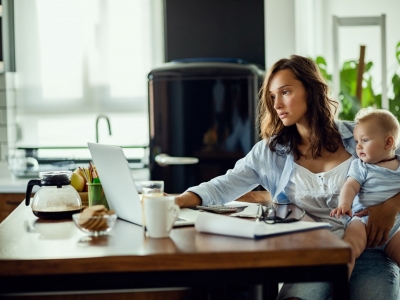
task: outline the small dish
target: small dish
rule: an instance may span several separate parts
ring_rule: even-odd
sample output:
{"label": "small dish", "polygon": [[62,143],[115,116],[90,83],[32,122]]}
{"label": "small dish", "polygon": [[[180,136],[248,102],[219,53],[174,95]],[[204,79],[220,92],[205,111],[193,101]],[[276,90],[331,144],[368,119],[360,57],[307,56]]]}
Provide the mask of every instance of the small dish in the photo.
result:
{"label": "small dish", "polygon": [[72,215],[73,220],[76,226],[82,231],[92,236],[97,236],[104,235],[111,231],[115,225],[117,218],[117,214],[108,214],[86,217],[80,213]]}

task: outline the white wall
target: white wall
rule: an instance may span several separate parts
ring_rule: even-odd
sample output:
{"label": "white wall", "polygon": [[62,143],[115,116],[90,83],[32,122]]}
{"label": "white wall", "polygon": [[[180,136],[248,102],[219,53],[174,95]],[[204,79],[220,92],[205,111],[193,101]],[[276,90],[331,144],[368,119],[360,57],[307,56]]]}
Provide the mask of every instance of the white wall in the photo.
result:
{"label": "white wall", "polygon": [[294,2],[295,16],[295,26],[294,30],[296,47],[296,54],[312,57],[315,57],[319,55],[325,55],[326,51],[326,38],[331,36],[332,31],[326,22],[328,18],[326,15],[326,6],[329,1],[313,0],[302,0]]}
{"label": "white wall", "polygon": [[[295,50],[297,54],[314,57],[321,55],[327,59],[329,70],[333,70],[332,16],[345,17],[378,16],[385,14],[386,18],[387,60],[388,80],[389,82],[396,67],[395,49],[396,45],[400,40],[400,19],[398,15],[400,11],[400,0],[384,0],[382,1],[370,0],[299,0],[294,2],[295,10]],[[372,75],[375,80],[374,85],[376,90],[380,92],[381,78],[381,57],[380,34],[380,27],[376,26],[365,26],[363,27],[341,27],[339,31],[339,54],[340,66],[344,61],[351,60],[357,60],[359,56],[359,49],[360,45],[366,45],[366,61],[372,61],[374,64]]]}
{"label": "white wall", "polygon": [[295,0],[265,0],[264,4],[265,10],[265,39],[266,43],[265,47],[266,51],[266,69],[268,69],[278,60],[282,58],[287,57],[296,52],[295,33],[295,8],[294,4]]}

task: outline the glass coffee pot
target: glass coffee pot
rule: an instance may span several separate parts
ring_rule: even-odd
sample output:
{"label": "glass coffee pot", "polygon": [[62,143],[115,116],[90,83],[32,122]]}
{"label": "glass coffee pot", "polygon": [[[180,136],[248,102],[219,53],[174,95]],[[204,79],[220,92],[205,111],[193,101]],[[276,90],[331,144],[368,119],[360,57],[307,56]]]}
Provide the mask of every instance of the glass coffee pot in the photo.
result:
{"label": "glass coffee pot", "polygon": [[37,185],[41,187],[35,194],[32,200],[31,208],[35,216],[42,219],[50,219],[54,220],[61,219],[71,219],[73,214],[80,212],[82,209],[82,204],[81,199],[78,193],[70,184],[70,180],[72,173],[71,171],[56,171],[52,172],[39,172],[39,179],[33,179],[28,182],[25,199],[27,207],[30,203],[32,190],[35,185]]}

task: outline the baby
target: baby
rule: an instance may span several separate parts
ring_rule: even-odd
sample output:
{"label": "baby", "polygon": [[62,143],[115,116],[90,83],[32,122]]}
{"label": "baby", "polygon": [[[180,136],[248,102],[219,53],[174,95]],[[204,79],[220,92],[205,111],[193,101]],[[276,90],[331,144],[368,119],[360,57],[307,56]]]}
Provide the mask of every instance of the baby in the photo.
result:
{"label": "baby", "polygon": [[[346,228],[343,239],[352,247],[353,252],[352,263],[349,267],[349,277],[354,267],[355,260],[365,250],[367,241],[366,226],[368,220],[368,216],[360,217],[353,216],[352,209],[355,211],[374,205],[376,205],[390,198],[400,192],[400,159],[395,153],[396,146],[398,142],[399,134],[399,122],[388,110],[367,108],[368,109],[361,109],[355,118],[356,124],[354,131],[354,137],[357,144],[356,151],[359,159],[353,160],[348,172],[347,179],[342,189],[340,194],[338,207],[332,210],[330,215],[338,217],[346,215],[352,217],[349,221]],[[400,266],[400,233],[399,229],[400,221],[400,214],[397,214],[394,226],[390,232],[388,242],[380,248],[387,254],[387,256]]]}

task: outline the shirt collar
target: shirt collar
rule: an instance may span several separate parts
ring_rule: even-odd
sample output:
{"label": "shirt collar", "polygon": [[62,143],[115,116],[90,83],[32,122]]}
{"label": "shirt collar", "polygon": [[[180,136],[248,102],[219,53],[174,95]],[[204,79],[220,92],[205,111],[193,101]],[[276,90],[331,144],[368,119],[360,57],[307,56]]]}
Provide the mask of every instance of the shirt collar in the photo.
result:
{"label": "shirt collar", "polygon": [[341,136],[342,140],[350,138],[353,138],[353,131],[355,124],[354,122],[348,121],[350,122],[346,122],[339,120],[334,120],[335,124],[336,125]]}

